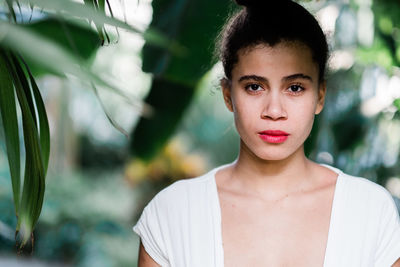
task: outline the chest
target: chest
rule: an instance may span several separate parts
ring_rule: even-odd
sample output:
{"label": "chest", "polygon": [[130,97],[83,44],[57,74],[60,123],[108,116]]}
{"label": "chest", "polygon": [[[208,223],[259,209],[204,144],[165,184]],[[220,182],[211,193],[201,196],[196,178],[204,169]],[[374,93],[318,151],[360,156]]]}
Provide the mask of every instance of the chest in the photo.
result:
{"label": "chest", "polygon": [[222,194],[220,196],[222,235],[225,267],[234,266],[291,266],[302,267],[323,266],[328,236],[333,192],[318,197],[288,198],[272,203],[256,203],[239,198],[235,198]]}

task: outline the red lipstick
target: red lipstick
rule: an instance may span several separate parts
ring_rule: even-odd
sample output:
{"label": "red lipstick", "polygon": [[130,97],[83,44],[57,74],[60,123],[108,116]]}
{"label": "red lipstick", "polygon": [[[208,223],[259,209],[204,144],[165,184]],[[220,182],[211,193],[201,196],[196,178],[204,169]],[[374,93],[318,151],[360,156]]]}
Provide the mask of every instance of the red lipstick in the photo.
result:
{"label": "red lipstick", "polygon": [[258,133],[259,137],[263,140],[270,143],[281,143],[285,141],[288,138],[289,134],[283,131],[277,130],[267,130]]}

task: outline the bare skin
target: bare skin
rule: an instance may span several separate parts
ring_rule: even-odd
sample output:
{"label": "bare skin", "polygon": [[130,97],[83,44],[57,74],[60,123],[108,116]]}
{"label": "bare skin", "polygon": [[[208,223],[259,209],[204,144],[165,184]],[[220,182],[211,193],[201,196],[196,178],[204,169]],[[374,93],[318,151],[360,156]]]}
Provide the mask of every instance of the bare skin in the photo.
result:
{"label": "bare skin", "polygon": [[146,251],[143,246],[142,242],[140,242],[139,253],[138,263],[138,267],[159,267],[161,266],[157,264]]}
{"label": "bare skin", "polygon": [[305,170],[307,181],[287,191],[268,191],[262,192],[261,188],[252,191],[240,178],[235,177],[235,173],[239,173],[239,163],[225,168],[217,172],[216,177],[221,208],[223,245],[225,266],[267,266],[289,266],[323,266],[330,220],[330,214],[337,176],[334,172],[307,160]]}

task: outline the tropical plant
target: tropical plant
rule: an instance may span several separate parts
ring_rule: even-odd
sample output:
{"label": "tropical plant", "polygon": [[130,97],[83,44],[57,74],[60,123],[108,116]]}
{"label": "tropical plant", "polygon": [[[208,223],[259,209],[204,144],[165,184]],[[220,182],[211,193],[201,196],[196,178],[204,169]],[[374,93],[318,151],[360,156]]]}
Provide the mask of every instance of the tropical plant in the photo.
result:
{"label": "tropical plant", "polygon": [[[114,37],[109,34],[105,27],[115,27],[117,35],[119,29],[127,30],[133,33],[142,35],[147,42],[171,51],[176,51],[177,44],[169,41],[160,34],[150,29],[144,33],[123,21],[114,18],[109,0],[86,0],[82,3],[63,0],[5,0],[0,5],[1,14],[0,19],[0,109],[9,166],[12,183],[14,205],[17,218],[16,235],[20,248],[24,247],[31,238],[33,242],[33,230],[41,212],[45,188],[45,181],[50,151],[50,140],[49,125],[44,104],[34,76],[46,73],[54,74],[62,77],[73,76],[84,82],[97,94],[96,86],[100,85],[126,97],[115,84],[108,81],[91,70],[89,60],[100,45],[112,42]],[[116,128],[124,133],[123,129],[106,113],[107,117]],[[19,139],[20,133],[23,137],[25,157],[21,151]],[[21,187],[21,173],[24,173],[23,184]],[[21,168],[21,161],[25,161],[25,166]]]}

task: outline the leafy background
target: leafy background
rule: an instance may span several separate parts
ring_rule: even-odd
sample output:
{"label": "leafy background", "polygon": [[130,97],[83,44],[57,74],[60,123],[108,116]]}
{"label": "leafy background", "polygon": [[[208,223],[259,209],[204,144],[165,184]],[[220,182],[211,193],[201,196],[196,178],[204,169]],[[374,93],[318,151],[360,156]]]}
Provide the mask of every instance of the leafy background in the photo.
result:
{"label": "leafy background", "polygon": [[[31,1],[36,7],[32,9],[24,2],[6,1],[0,2],[0,49],[19,53],[26,61],[34,76],[44,102],[49,120],[51,150],[42,212],[36,225],[34,251],[31,256],[29,246],[23,255],[16,258],[14,231],[17,226],[3,125],[0,134],[0,264],[14,264],[34,266],[135,266],[139,239],[130,231],[143,207],[155,193],[175,180],[196,176],[215,166],[233,161],[238,151],[238,137],[235,131],[231,115],[224,106],[218,85],[222,73],[220,65],[212,56],[215,37],[225,19],[236,8],[228,1],[194,0],[110,1],[112,15],[105,1],[85,1],[85,7],[80,2],[39,0]],[[351,174],[362,176],[387,187],[394,196],[400,197],[400,167],[399,163],[400,135],[400,6],[396,0],[378,0],[324,1],[299,1],[316,14],[329,37],[332,54],[328,79],[328,94],[325,109],[317,118],[313,131],[306,144],[306,153],[314,160],[336,166]],[[21,167],[27,153],[24,148],[22,129],[18,136],[21,149]],[[16,110],[21,130],[21,108],[17,105]],[[5,76],[1,76],[0,90],[4,90]],[[9,8],[10,2],[15,12],[15,19]],[[97,9],[82,8],[94,5]]]}

